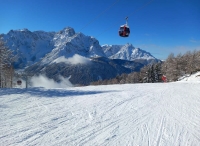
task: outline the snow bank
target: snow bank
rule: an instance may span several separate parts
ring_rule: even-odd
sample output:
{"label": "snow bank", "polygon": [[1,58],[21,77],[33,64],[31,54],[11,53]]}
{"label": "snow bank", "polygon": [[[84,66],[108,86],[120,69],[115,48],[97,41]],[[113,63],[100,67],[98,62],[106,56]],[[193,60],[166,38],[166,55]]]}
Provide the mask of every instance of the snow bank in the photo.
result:
{"label": "snow bank", "polygon": [[189,75],[183,76],[183,77],[179,79],[179,82],[187,82],[185,81],[190,82],[200,82],[200,72],[198,72],[191,75]]}

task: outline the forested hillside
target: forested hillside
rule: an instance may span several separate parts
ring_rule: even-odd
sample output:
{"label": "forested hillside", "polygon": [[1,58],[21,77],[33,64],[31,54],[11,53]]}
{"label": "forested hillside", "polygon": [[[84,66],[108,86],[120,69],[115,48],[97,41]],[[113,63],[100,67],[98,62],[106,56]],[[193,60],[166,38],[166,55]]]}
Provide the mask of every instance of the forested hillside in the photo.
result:
{"label": "forested hillside", "polygon": [[133,72],[129,74],[123,74],[114,78],[110,80],[104,80],[91,83],[91,85],[95,85],[104,84],[102,85],[111,84],[115,84],[134,83],[147,83],[162,82],[162,77],[163,75],[167,77],[168,82],[172,81],[176,81],[181,77],[187,74],[191,75],[194,72],[200,71],[200,51],[194,51],[192,52],[188,51],[187,53],[183,54],[179,54],[175,56],[172,52],[166,60],[161,63],[152,64],[141,68],[140,72]]}

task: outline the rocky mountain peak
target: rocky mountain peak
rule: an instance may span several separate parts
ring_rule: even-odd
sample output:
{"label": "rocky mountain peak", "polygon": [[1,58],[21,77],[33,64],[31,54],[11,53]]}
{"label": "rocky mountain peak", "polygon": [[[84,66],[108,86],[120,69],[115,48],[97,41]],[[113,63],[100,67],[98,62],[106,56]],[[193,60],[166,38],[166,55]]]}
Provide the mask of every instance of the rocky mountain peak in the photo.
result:
{"label": "rocky mountain peak", "polygon": [[66,36],[71,37],[74,35],[75,35],[75,30],[74,29],[70,27],[67,27],[65,28],[60,32]]}

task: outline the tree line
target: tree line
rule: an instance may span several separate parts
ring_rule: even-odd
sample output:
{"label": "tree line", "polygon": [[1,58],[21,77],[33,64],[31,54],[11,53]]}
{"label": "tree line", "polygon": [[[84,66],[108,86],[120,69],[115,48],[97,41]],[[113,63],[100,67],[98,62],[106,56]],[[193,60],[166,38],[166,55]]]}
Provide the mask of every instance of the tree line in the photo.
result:
{"label": "tree line", "polygon": [[101,85],[116,84],[135,83],[150,83],[163,82],[162,77],[166,76],[168,82],[175,81],[176,81],[181,77],[187,74],[191,75],[191,74],[195,72],[200,71],[200,51],[192,51],[194,52],[189,51],[184,54],[179,54],[176,56],[172,53],[169,55],[165,61],[153,64],[150,64],[141,68],[140,72],[133,72],[129,74],[125,74],[119,75],[116,77],[112,79],[106,80],[101,80],[94,82],[91,83],[91,85]]}
{"label": "tree line", "polygon": [[194,50],[196,51],[192,51],[194,52],[189,51],[182,55],[181,53],[176,56],[172,53],[171,53],[163,64],[162,67],[162,73],[166,75],[167,76],[169,81],[174,81],[178,80],[181,76],[183,76],[187,74],[191,74],[195,72],[200,71],[200,51]]}

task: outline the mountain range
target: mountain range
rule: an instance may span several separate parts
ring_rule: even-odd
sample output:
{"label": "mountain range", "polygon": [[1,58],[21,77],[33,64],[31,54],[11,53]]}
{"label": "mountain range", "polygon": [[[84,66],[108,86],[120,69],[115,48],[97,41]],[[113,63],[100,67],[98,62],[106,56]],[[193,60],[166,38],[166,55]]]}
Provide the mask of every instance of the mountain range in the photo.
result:
{"label": "mountain range", "polygon": [[125,73],[129,73],[135,71],[139,71],[141,67],[149,63],[158,62],[161,60],[157,59],[149,53],[139,48],[135,48],[133,45],[128,43],[124,45],[105,45],[101,46],[98,40],[91,36],[87,36],[80,32],[76,33],[73,28],[67,27],[62,30],[58,32],[54,32],[36,31],[32,32],[27,29],[14,30],[10,30],[7,34],[1,34],[0,39],[4,41],[8,48],[12,50],[15,58],[14,67],[17,69],[25,69],[26,72],[33,74],[46,74],[46,76],[55,80],[59,82],[59,76],[67,77],[71,76],[70,80],[73,84],[77,84],[86,85],[93,81],[108,79],[113,78],[120,74]]}

